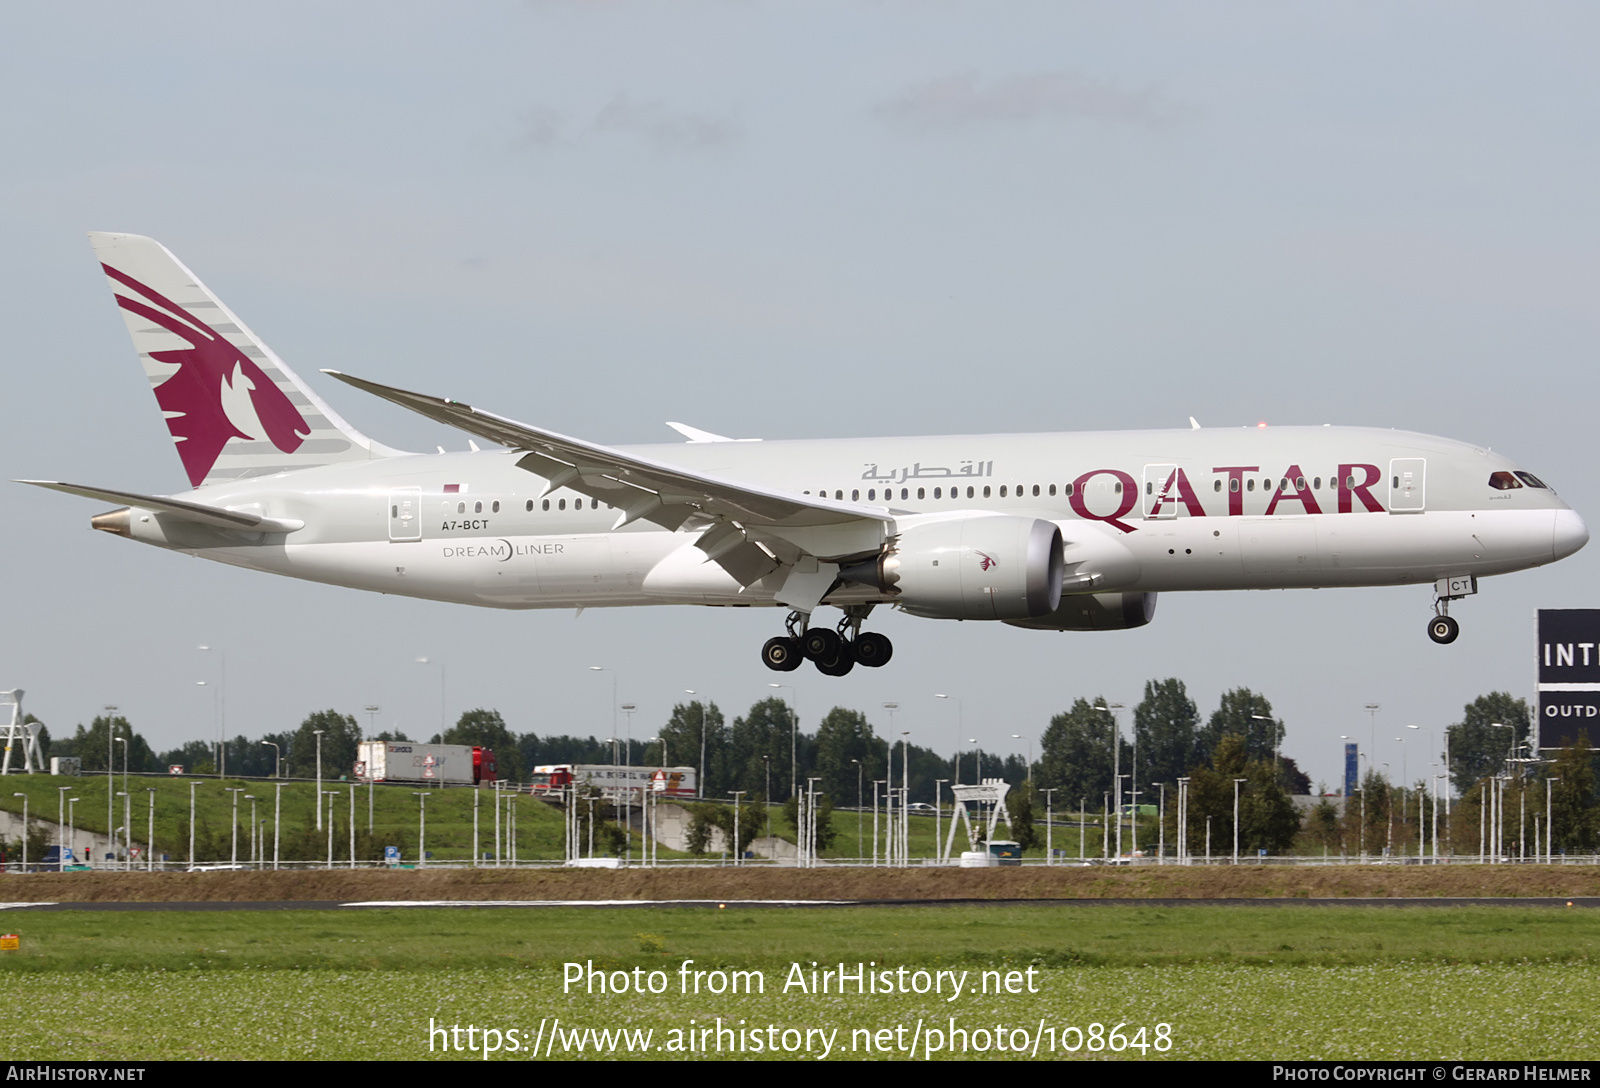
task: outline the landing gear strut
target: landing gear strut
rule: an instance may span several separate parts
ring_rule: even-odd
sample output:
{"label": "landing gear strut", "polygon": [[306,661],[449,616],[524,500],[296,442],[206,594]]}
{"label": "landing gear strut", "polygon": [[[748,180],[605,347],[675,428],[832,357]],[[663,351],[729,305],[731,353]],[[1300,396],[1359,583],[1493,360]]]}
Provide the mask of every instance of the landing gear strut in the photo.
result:
{"label": "landing gear strut", "polygon": [[811,615],[797,611],[790,613],[785,622],[787,635],[769,639],[762,648],[762,661],[773,671],[793,671],[805,660],[812,660],[823,675],[844,676],[858,664],[864,667],[880,667],[888,662],[893,652],[892,642],[885,636],[875,632],[861,632],[860,627],[871,611],[872,605],[848,605],[836,629],[807,626]]}

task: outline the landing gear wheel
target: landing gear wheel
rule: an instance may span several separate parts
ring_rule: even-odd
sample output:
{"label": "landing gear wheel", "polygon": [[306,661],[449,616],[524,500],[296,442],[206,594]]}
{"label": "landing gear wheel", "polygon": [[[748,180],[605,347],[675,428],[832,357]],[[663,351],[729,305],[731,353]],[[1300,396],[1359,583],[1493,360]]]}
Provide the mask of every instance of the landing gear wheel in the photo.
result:
{"label": "landing gear wheel", "polygon": [[819,627],[814,627],[805,631],[799,641],[801,651],[807,659],[818,662],[832,659],[838,655],[841,647],[845,645],[844,640],[835,631]]}
{"label": "landing gear wheel", "polygon": [[1429,622],[1428,632],[1429,636],[1436,644],[1449,644],[1455,641],[1459,634],[1459,623],[1449,616],[1437,616]]}
{"label": "landing gear wheel", "polygon": [[885,636],[876,632],[863,632],[853,642],[856,662],[865,667],[881,667],[891,659],[893,651],[892,642]]}
{"label": "landing gear wheel", "polygon": [[832,656],[816,659],[816,665],[819,671],[828,676],[842,677],[850,672],[856,663],[856,656],[851,643],[841,640],[836,652]]}
{"label": "landing gear wheel", "polygon": [[784,637],[774,637],[765,643],[762,650],[762,658],[765,665],[771,670],[783,672],[794,671],[806,660],[796,639]]}

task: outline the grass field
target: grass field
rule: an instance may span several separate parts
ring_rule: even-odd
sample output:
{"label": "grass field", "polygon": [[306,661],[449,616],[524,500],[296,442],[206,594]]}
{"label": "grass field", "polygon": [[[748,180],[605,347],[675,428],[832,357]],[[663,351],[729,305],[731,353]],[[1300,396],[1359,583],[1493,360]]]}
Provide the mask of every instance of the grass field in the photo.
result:
{"label": "grass field", "polygon": [[[1600,1058],[1593,1011],[1600,998],[1600,918],[1589,911],[1513,908],[1000,907],[816,909],[398,909],[342,912],[14,913],[3,920],[24,946],[0,957],[10,1058],[480,1058],[487,1038],[501,1058],[578,1057],[716,1057],[823,1056],[833,1057],[1328,1058]],[[889,992],[812,993],[812,963],[820,972],[842,963],[888,972]],[[606,972],[606,993],[563,992],[569,962]],[[736,970],[763,992],[728,994]],[[898,992],[902,978],[908,988],[940,981],[941,993]]]}
{"label": "grass field", "polygon": [[[155,854],[183,864],[189,857],[190,786],[193,782],[197,859],[204,861],[228,860],[233,856],[235,821],[233,788],[238,790],[238,857],[250,858],[251,795],[260,832],[262,858],[272,858],[274,813],[281,801],[280,856],[285,860],[323,861],[329,849],[326,834],[315,830],[316,782],[146,776],[131,776],[127,782],[134,842],[146,840],[153,790]],[[395,784],[370,786],[328,779],[322,788],[334,792],[332,853],[336,861],[350,857],[350,795],[353,788],[357,858],[380,857],[384,846],[398,846],[406,863],[415,862],[423,834],[430,858],[446,861],[471,858],[476,808],[478,850],[493,854],[495,817],[492,791],[466,788],[432,789]],[[517,858],[559,860],[563,857],[563,813],[525,794],[514,796]],[[46,841],[53,844],[63,779],[47,775],[16,775],[6,778],[12,788],[0,794],[0,809],[21,815],[23,805],[16,792],[27,793],[30,818],[51,821],[44,838],[33,847],[36,856]],[[73,823],[83,830],[105,835],[108,782],[102,773],[72,778],[66,796],[78,798]],[[835,811],[832,820],[836,835],[829,858],[872,855],[873,813]],[[910,848],[913,857],[932,857],[948,832],[949,812],[938,823],[929,815],[911,819]],[[1090,857],[1101,854],[1100,830],[1057,827],[1054,846],[1075,858],[1081,841]],[[769,806],[772,833],[794,841],[794,830],[777,804]],[[116,774],[109,783],[114,797],[113,826],[121,828],[124,815],[123,778]],[[427,792],[425,832],[421,824],[418,793]],[[662,848],[662,858],[687,856]],[[1029,857],[1044,857],[1043,847],[1029,851]]]}

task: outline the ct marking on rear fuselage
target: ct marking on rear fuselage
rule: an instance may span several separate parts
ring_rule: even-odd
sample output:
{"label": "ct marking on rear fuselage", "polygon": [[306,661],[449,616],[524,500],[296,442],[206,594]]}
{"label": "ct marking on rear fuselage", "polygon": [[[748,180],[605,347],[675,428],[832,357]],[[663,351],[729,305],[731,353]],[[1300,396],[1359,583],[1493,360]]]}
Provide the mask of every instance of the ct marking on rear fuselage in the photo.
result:
{"label": "ct marking on rear fuselage", "polygon": [[[133,234],[90,235],[193,489],[166,497],[47,480],[28,482],[116,505],[90,524],[115,535],[260,571],[390,594],[509,609],[663,604],[762,605],[786,609],[785,631],[762,646],[762,662],[784,672],[810,660],[828,676],[888,663],[893,645],[862,625],[880,604],[924,618],[991,620],[1054,632],[1133,628],[1151,622],[1159,592],[1428,584],[1435,594],[1429,637],[1447,644],[1459,631],[1448,604],[1477,593],[1479,579],[1555,562],[1587,543],[1584,521],[1540,479],[1489,449],[1431,436],[1384,429],[1321,426],[1154,431],[781,441],[729,439],[674,422],[687,443],[617,448],[566,436],[458,402],[328,371],[334,378],[494,444],[492,449],[422,455],[391,449],[350,427],[162,245]],[[838,609],[836,624],[813,624],[818,608]]]}

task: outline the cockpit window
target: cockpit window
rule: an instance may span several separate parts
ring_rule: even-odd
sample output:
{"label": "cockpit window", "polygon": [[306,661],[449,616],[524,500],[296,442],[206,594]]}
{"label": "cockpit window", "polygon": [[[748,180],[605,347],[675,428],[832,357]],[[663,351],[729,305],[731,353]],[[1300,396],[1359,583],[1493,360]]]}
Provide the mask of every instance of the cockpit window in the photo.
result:
{"label": "cockpit window", "polygon": [[1548,486],[1531,473],[1518,470],[1515,475],[1530,487],[1548,489]]}
{"label": "cockpit window", "polygon": [[1519,489],[1523,486],[1512,472],[1506,471],[1498,471],[1491,474],[1489,481],[1489,486],[1497,490],[1506,490]]}

